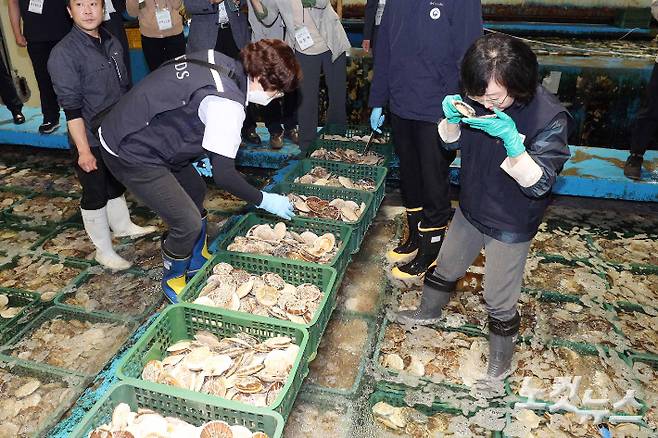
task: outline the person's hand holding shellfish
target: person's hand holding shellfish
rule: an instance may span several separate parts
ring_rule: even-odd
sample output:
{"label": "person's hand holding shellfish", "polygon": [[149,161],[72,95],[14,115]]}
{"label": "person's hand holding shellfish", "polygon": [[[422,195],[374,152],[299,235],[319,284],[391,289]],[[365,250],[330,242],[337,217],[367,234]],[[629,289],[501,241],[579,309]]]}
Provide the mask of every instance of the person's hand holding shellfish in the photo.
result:
{"label": "person's hand holding shellfish", "polygon": [[443,99],[442,103],[442,107],[445,117],[449,123],[454,124],[459,124],[461,120],[462,115],[455,106],[455,102],[460,102],[463,100],[459,94],[454,95],[448,95]]}

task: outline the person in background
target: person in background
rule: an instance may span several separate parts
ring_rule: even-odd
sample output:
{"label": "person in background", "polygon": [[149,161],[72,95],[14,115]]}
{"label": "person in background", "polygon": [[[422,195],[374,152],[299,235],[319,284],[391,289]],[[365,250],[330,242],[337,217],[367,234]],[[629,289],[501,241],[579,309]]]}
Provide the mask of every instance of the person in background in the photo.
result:
{"label": "person in background", "polygon": [[[641,172],[644,154],[648,148],[655,135],[658,130],[658,58],[657,56],[642,104],[638,112],[635,123],[632,130],[631,141],[630,154],[625,164],[624,171],[625,176],[631,179],[637,180],[641,180]],[[658,20],[658,0],[653,0],[651,4],[651,11],[655,19]]]}
{"label": "person in background", "polygon": [[18,95],[15,87],[14,82],[5,62],[0,61],[0,98],[9,111],[11,112],[14,124],[22,124],[26,121],[22,111],[23,104]]}
{"label": "person in background", "polygon": [[192,165],[204,154],[209,154],[213,177],[217,186],[258,207],[286,219],[294,216],[292,205],[286,196],[261,191],[247,183],[235,167],[235,158],[241,142],[240,131],[244,121],[246,101],[265,105],[298,86],[301,79],[300,68],[290,47],[280,40],[260,40],[241,49],[240,62],[213,50],[197,52],[182,56],[164,65],[138,83],[127,93],[104,119],[99,131],[104,161],[113,174],[139,199],[161,217],[169,228],[162,240],[163,274],[161,286],[165,295],[174,304],[186,283],[205,263],[210,257],[207,247],[207,212],[203,206],[206,189],[205,182]]}
{"label": "person in background", "polygon": [[123,50],[124,64],[127,69],[129,80],[131,77],[131,67],[128,41],[124,26],[123,13],[126,9],[126,0],[110,0],[105,2],[105,8],[103,25],[120,43]]}
{"label": "person in background", "polygon": [[350,49],[350,44],[344,29],[329,0],[251,0],[255,15],[265,26],[271,26],[280,15],[286,28],[285,39],[290,46],[295,48],[295,54],[301,67],[304,78],[299,91],[301,101],[298,108],[299,134],[299,146],[303,152],[310,146],[317,136],[320,75],[324,73],[328,91],[329,104],[326,123],[343,126],[347,123],[346,104],[346,54]]}
{"label": "person in background", "polygon": [[71,21],[66,9],[65,0],[50,0],[46,1],[32,0],[8,0],[8,9],[10,21],[16,44],[20,47],[26,47],[32,64],[39,91],[43,121],[37,130],[42,134],[50,134],[59,128],[60,109],[50,76],[46,66],[53,47],[71,30]]}
{"label": "person in background", "polygon": [[154,227],[140,227],[132,223],[124,196],[125,189],[109,172],[101,158],[99,140],[92,134],[92,125],[99,114],[116,103],[129,86],[126,67],[123,62],[122,48],[118,40],[102,27],[104,9],[102,0],[70,0],[67,7],[75,26],[53,49],[47,65],[60,103],[66,115],[75,171],[82,187],[81,212],[85,230],[96,248],[95,260],[103,266],[113,270],[124,270],[132,265],[113,250],[111,229],[116,237],[138,237],[155,231]]}
{"label": "person in background", "polygon": [[[275,100],[267,106],[261,108],[261,113],[270,136],[270,147],[273,149],[281,149],[283,146],[284,138],[289,140],[295,144],[299,144],[299,135],[297,127],[297,114],[298,92],[296,90],[285,94],[283,98]],[[248,17],[250,26],[252,30],[252,41],[255,42],[264,39],[285,39],[286,28],[279,14],[274,23],[269,26],[266,26],[258,20],[250,3],[249,2]]]}
{"label": "person in background", "polygon": [[185,38],[183,32],[183,21],[180,12],[182,5],[182,0],[126,0],[127,14],[138,18],[143,52],[150,72],[159,67],[164,62],[185,54]]}
{"label": "person in background", "polygon": [[[484,293],[489,323],[489,347],[488,378],[502,379],[509,373],[516,339],[520,325],[520,316],[517,310],[525,264],[531,243],[537,231],[549,202],[552,188],[570,154],[567,142],[571,117],[562,104],[539,83],[537,58],[530,48],[520,40],[501,34],[488,34],[475,42],[465,55],[461,68],[462,95],[445,96],[442,105],[444,117],[438,128],[444,148],[461,150],[460,195],[459,206],[451,222],[436,263],[425,276],[420,306],[414,310],[398,312],[398,317],[402,322],[424,325],[437,322],[441,318],[442,309],[451,299],[456,283],[484,247],[486,257],[484,285]],[[477,117],[464,118],[454,105],[462,100],[475,109]],[[496,117],[480,118],[492,112]]]}
{"label": "person in background", "polygon": [[407,239],[387,254],[387,258],[394,266],[391,273],[394,278],[407,285],[418,283],[439,252],[451,213],[448,191],[448,168],[456,153],[439,148],[440,142],[436,126],[441,114],[441,101],[446,95],[459,92],[459,62],[468,48],[482,33],[481,4],[479,0],[452,0],[439,3],[422,0],[388,0],[382,17],[374,59],[374,72],[370,91],[369,104],[373,109],[371,115],[371,126],[374,131],[381,132],[380,127],[384,122],[383,107],[387,106],[390,113],[393,141],[400,160],[401,191],[406,213],[409,232]]}
{"label": "person in background", "polygon": [[[240,50],[250,42],[250,34],[247,16],[241,12],[242,4],[248,0],[187,0],[185,4],[187,12],[191,15],[191,22],[187,45],[187,53],[203,50],[213,49],[236,60],[239,58]],[[247,107],[245,120],[242,130],[242,137],[244,141],[259,145],[263,142],[256,132],[255,106],[252,104]]]}
{"label": "person in background", "polygon": [[376,43],[377,35],[385,7],[386,3],[386,0],[367,0],[365,10],[362,47],[365,53],[374,53],[374,48]]}

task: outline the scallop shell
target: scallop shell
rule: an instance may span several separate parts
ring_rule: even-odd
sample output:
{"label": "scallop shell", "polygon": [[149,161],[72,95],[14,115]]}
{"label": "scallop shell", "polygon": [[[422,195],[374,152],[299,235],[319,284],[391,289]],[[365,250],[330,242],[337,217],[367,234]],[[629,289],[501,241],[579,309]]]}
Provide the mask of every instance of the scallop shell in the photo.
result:
{"label": "scallop shell", "polygon": [[243,298],[247,296],[251,292],[254,285],[254,280],[255,279],[251,278],[249,280],[239,286],[237,290],[237,294],[239,298]]}
{"label": "scallop shell", "polygon": [[279,292],[274,287],[264,284],[255,289],[255,293],[256,299],[259,304],[270,307],[276,305],[278,300]]}
{"label": "scallop shell", "polygon": [[265,283],[270,286],[278,290],[282,290],[286,283],[282,277],[278,274],[270,272],[263,274],[262,278]]}
{"label": "scallop shell", "polygon": [[183,340],[175,343],[168,347],[166,351],[172,353],[176,354],[185,350],[189,350],[190,346],[191,346],[192,342],[191,340]]}
{"label": "scallop shell", "polygon": [[202,428],[200,433],[199,438],[233,438],[233,434],[231,428],[227,422],[221,421],[212,421],[205,424]]}
{"label": "scallop shell", "polygon": [[262,432],[256,432],[251,435],[251,438],[268,438],[270,437],[266,434]]}
{"label": "scallop shell", "polygon": [[299,235],[302,240],[304,244],[312,245],[318,238],[318,236],[314,233],[309,231],[305,231]]}
{"label": "scallop shell", "polygon": [[292,340],[289,336],[277,336],[270,338],[266,339],[262,344],[271,349],[284,348],[292,344]]}
{"label": "scallop shell", "polygon": [[204,383],[201,389],[202,392],[208,394],[220,397],[225,397],[227,390],[226,383],[226,379],[222,377],[208,377]]}
{"label": "scallop shell", "polygon": [[116,430],[117,429],[125,429],[128,425],[130,419],[131,409],[129,405],[125,403],[119,403],[115,408],[112,415],[112,428]]}
{"label": "scallop shell", "polygon": [[299,316],[305,314],[307,310],[307,305],[303,302],[289,302],[286,306],[286,312],[292,315]]}
{"label": "scallop shell", "polygon": [[400,371],[404,371],[404,364],[403,360],[399,355],[394,353],[395,354],[389,354],[384,357],[382,365],[385,367],[391,368]]}
{"label": "scallop shell", "polygon": [[203,330],[200,330],[194,335],[194,339],[201,344],[207,346],[211,348],[219,347],[221,344],[219,338],[211,332]]}
{"label": "scallop shell", "polygon": [[342,219],[348,222],[356,222],[359,218],[359,214],[353,209],[348,207],[348,206],[344,206],[340,209],[341,217]]}
{"label": "scallop shell", "polygon": [[256,238],[267,241],[272,241],[276,240],[277,235],[273,229],[268,225],[266,224],[262,224],[254,227],[248,234]]}
{"label": "scallop shell", "polygon": [[273,229],[274,236],[277,241],[282,239],[285,237],[287,230],[285,223],[281,222],[277,222],[279,223],[276,223]]}
{"label": "scallop shell", "polygon": [[232,265],[222,262],[220,263],[219,263],[213,267],[213,273],[215,274],[226,275],[231,273],[233,269]]}
{"label": "scallop shell", "polygon": [[7,306],[9,302],[8,296],[4,294],[0,294],[0,309],[1,309]]}
{"label": "scallop shell", "polygon": [[344,187],[350,189],[354,189],[355,187],[353,182],[350,178],[341,176],[339,176],[338,179],[339,183]]}
{"label": "scallop shell", "polygon": [[452,103],[456,110],[462,115],[469,118],[472,118],[476,116],[476,113],[474,109],[468,104],[462,101],[456,100],[455,99]]}
{"label": "scallop shell", "polygon": [[200,296],[194,300],[193,304],[203,305],[211,307],[216,307],[215,303],[212,299],[207,296]]}
{"label": "scallop shell", "polygon": [[251,438],[252,436],[252,432],[247,428],[241,425],[235,425],[230,427],[233,434],[233,438]]}
{"label": "scallop shell", "polygon": [[312,284],[306,283],[298,286],[297,289],[297,294],[300,299],[307,301],[315,301],[319,300],[322,295],[322,291],[316,286]]}
{"label": "scallop shell", "polygon": [[151,360],[145,365],[141,375],[142,379],[147,381],[158,382],[161,378],[164,372],[164,368],[162,363],[157,360]]}
{"label": "scallop shell", "polygon": [[246,376],[244,377],[239,377],[235,382],[235,389],[241,392],[249,394],[253,394],[261,392],[263,389],[263,385],[261,381],[257,378],[252,376]]}
{"label": "scallop shell", "polygon": [[7,308],[0,311],[0,317],[5,319],[9,319],[14,317],[16,316],[22,311],[23,307],[9,307],[11,308]]}
{"label": "scallop shell", "polygon": [[336,243],[334,235],[330,233],[326,233],[314,241],[312,248],[308,251],[312,254],[316,256],[321,256],[325,254],[333,249]]}
{"label": "scallop shell", "polygon": [[36,379],[32,379],[23,385],[16,389],[14,396],[19,399],[26,397],[35,392],[41,385],[40,381]]}

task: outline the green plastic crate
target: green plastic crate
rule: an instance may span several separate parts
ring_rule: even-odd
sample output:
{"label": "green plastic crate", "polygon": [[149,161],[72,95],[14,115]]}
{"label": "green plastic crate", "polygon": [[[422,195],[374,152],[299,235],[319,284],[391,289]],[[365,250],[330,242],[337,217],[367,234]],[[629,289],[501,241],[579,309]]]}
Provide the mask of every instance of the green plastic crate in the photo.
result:
{"label": "green plastic crate", "polygon": [[[386,329],[391,322],[385,317],[380,328],[374,353],[372,357],[373,369],[378,378],[375,384],[375,390],[390,393],[404,393],[408,389],[416,389],[431,385],[439,385],[453,390],[460,393],[469,393],[471,388],[465,385],[452,383],[443,381],[438,382],[425,377],[420,377],[414,378],[417,382],[417,386],[411,387],[400,382],[400,374],[389,368],[384,367],[379,364],[379,357],[381,352],[381,348],[385,337]],[[459,332],[468,336],[484,338],[485,337],[482,332],[465,327],[457,328],[445,328],[437,326],[430,327],[436,331]]]}
{"label": "green plastic crate", "polygon": [[[261,339],[277,336],[290,336],[300,348],[300,354],[296,359],[285,385],[274,402],[267,409],[276,411],[286,419],[291,410],[303,379],[309,371],[304,359],[308,341],[308,331],[291,323],[252,315],[247,317],[243,314],[222,309],[214,309],[192,304],[178,304],[169,307],[156,319],[132,348],[128,352],[117,368],[117,376],[128,383],[139,382],[146,388],[203,403],[210,403],[216,401],[218,397],[189,390],[141,380],[141,373],[146,363],[151,360],[160,360],[165,357],[167,348],[179,340],[191,339],[198,330],[205,330],[221,337],[231,336],[239,332],[244,332]],[[249,405],[239,402],[225,400],[227,404],[237,410]]]}
{"label": "green plastic crate", "polygon": [[[372,412],[372,407],[379,402],[384,402],[395,407],[410,407],[404,398],[404,394],[378,391],[372,393],[368,401],[369,412]],[[445,404],[435,402],[430,406],[419,404],[413,405],[412,407],[427,416],[431,416],[440,413],[450,414],[459,416],[463,414],[461,410],[452,407]],[[501,437],[501,433],[497,431],[492,431],[488,438],[497,438]],[[386,426],[380,426],[384,429]]]}
{"label": "green plastic crate", "polygon": [[[117,317],[133,322],[141,322],[150,315],[153,314],[163,301],[164,297],[161,291],[161,287],[159,281],[152,280],[152,287],[157,290],[153,296],[153,300],[141,313],[116,313],[105,310],[100,310],[88,311],[80,306],[69,304],[65,302],[69,295],[66,291],[58,295],[54,300],[54,304],[61,307],[81,310],[86,312],[104,316]],[[113,274],[118,282],[120,276],[127,275],[140,278],[148,278],[147,273],[136,268],[133,268],[128,270]],[[99,274],[110,274],[106,271],[101,271],[94,273],[88,271],[84,273],[79,282],[77,282],[76,288],[80,288]],[[117,287],[121,287],[120,282]]]}
{"label": "green plastic crate", "polygon": [[7,319],[0,318],[0,347],[13,337],[37,314],[42,310],[38,294],[15,289],[4,288],[0,288],[0,293],[8,296],[10,306],[23,306],[23,308],[15,317]]}
{"label": "green plastic crate", "polygon": [[[346,125],[332,124],[328,124],[319,131],[316,141],[323,140],[322,136],[326,134],[331,135],[339,135],[350,138],[356,135],[360,136],[369,135],[373,132],[369,125],[356,125],[350,124]],[[378,135],[386,140],[385,144],[392,143],[390,129],[386,128],[382,128],[382,133]],[[365,142],[348,142],[351,143],[361,143],[365,145]]]}
{"label": "green plastic crate", "polygon": [[[310,146],[306,157],[312,159],[311,154],[318,149],[325,149],[329,151],[334,151],[340,149],[350,149],[360,153],[364,152],[366,144],[362,142],[356,142],[333,140],[317,139],[314,144]],[[393,159],[394,151],[393,145],[389,143],[371,143],[369,150],[382,156],[383,160],[377,166],[388,167]]]}
{"label": "green plastic crate", "polygon": [[[32,333],[44,323],[50,320],[57,319],[88,321],[94,323],[117,323],[122,324],[128,327],[129,333],[125,340],[130,339],[130,334],[135,329],[135,324],[120,318],[111,316],[105,316],[89,313],[73,308],[67,308],[59,306],[54,306],[47,309],[40,314],[12,338],[7,342],[7,346],[4,351],[6,355],[11,356],[11,352],[15,349],[15,344]],[[57,367],[44,363],[34,363],[39,368],[47,371],[64,372],[71,373],[91,378],[95,377],[109,361],[113,359],[111,355],[104,363],[99,365],[99,369],[93,372],[87,373],[70,369]]]}
{"label": "green plastic crate", "polygon": [[238,410],[233,406],[218,399],[201,403],[190,399],[152,390],[139,384],[117,383],[93,407],[85,416],[69,436],[69,438],[86,438],[91,430],[99,426],[110,422],[114,408],[121,403],[127,403],[133,412],[140,408],[150,409],[164,415],[178,418],[196,426],[212,420],[221,420],[233,425],[242,425],[254,432],[258,431],[266,433],[270,438],[278,438],[282,437],[284,420],[277,412],[267,412],[252,408],[245,407]]}
{"label": "green plastic crate", "polygon": [[366,208],[359,219],[353,223],[348,223],[341,220],[335,220],[311,218],[304,217],[305,219],[329,222],[349,225],[352,229],[352,239],[353,247],[352,254],[358,252],[365,235],[377,212],[374,203],[374,198],[372,193],[350,189],[346,189],[308,185],[284,182],[276,185],[271,190],[272,192],[282,194],[294,193],[300,195],[315,196],[328,201],[338,198],[354,201],[358,204],[365,203]]}
{"label": "green plastic crate", "polygon": [[[342,243],[333,260],[324,266],[332,267],[340,274],[344,272],[351,257],[352,241],[352,228],[345,224],[316,221],[303,218],[295,218],[286,222],[287,229],[301,233],[306,230],[313,232],[319,236],[325,233],[334,233],[336,240]],[[242,217],[226,235],[219,245],[219,249],[226,250],[229,244],[238,236],[245,236],[248,231],[255,225],[264,224],[274,224],[280,220],[277,217],[252,213],[250,213]],[[283,260],[290,260],[286,259],[276,258],[272,257],[272,259]]]}
{"label": "green plastic crate", "polygon": [[49,415],[43,423],[35,426],[35,433],[28,435],[31,438],[39,438],[47,436],[49,430],[53,428],[85,388],[85,381],[84,377],[73,373],[69,373],[58,370],[45,370],[31,362],[21,360],[0,354],[0,368],[5,368],[13,374],[24,376],[30,376],[38,379],[43,383],[62,383],[72,391],[67,398],[62,400],[57,409]]}
{"label": "green plastic crate", "polygon": [[374,199],[375,209],[378,209],[385,195],[385,184],[386,176],[388,171],[385,167],[344,164],[339,162],[310,159],[305,159],[300,161],[294,166],[284,179],[284,182],[289,182],[294,183],[295,178],[300,177],[308,173],[313,167],[320,166],[335,174],[353,179],[371,178],[375,181]]}
{"label": "green plastic crate", "polygon": [[[46,243],[61,233],[69,229],[84,230],[84,227],[79,224],[73,223],[67,223],[56,227],[48,229],[48,233],[43,236],[43,238],[36,242],[31,248],[32,251],[41,252],[45,255],[53,257],[61,257],[60,254],[47,251],[43,249]],[[85,258],[73,256],[63,256],[65,259],[76,262],[85,263],[91,265],[99,265],[93,257],[93,250],[90,254],[90,258]]]}
{"label": "green plastic crate", "polygon": [[[309,338],[307,352],[311,354],[315,352],[335,306],[338,286],[336,282],[337,274],[334,269],[326,266],[303,262],[291,261],[264,256],[259,256],[223,251],[219,251],[194,277],[186,286],[179,298],[181,302],[193,302],[199,295],[212,273],[214,266],[221,262],[230,263],[235,269],[242,269],[256,275],[261,275],[267,272],[272,272],[278,274],[286,281],[294,285],[309,283],[318,286],[323,293],[323,298],[318,309],[315,314],[313,319],[309,324],[299,325],[309,331]],[[253,314],[238,312],[248,317]],[[270,318],[274,321],[280,321],[275,318]]]}
{"label": "green plastic crate", "polygon": [[[47,254],[38,255],[33,253],[26,253],[28,254],[18,255],[13,258],[11,262],[5,264],[0,267],[0,271],[3,270],[13,268],[17,265],[20,258],[24,256],[29,256],[39,258],[43,258],[55,261],[58,261],[67,267],[75,268],[80,270],[80,273],[74,277],[54,295],[51,301],[52,302],[67,289],[79,285],[83,278],[84,278],[85,272],[90,266],[90,264],[75,260],[60,259],[59,257]],[[39,292],[22,287],[13,287],[10,289],[22,290],[28,292],[32,292],[41,295]]]}

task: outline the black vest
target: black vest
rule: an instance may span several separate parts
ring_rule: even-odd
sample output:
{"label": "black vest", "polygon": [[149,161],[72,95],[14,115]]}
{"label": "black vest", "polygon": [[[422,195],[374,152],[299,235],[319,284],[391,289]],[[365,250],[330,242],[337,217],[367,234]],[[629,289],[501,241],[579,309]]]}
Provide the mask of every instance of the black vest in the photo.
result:
{"label": "black vest", "polygon": [[[539,198],[533,198],[524,194],[515,180],[499,167],[507,156],[502,140],[488,135],[481,131],[462,124],[460,142],[461,152],[460,187],[460,208],[465,212],[465,216],[488,228],[506,232],[535,235],[549,201],[549,195]],[[527,148],[538,134],[545,129],[558,114],[567,112],[557,99],[540,85],[532,101],[526,105],[514,104],[504,112],[515,121],[518,132],[526,136],[524,143]],[[468,103],[477,108],[482,108],[467,98]]]}
{"label": "black vest", "polygon": [[[243,67],[240,63],[218,52],[212,51],[201,51],[182,56],[178,62],[164,65],[150,74],[136,85],[121,99],[104,119],[101,125],[103,139],[108,148],[121,158],[131,162],[154,165],[166,165],[171,168],[183,167],[203,154],[202,142],[205,126],[198,117],[198,109],[201,102],[207,96],[214,95],[229,99],[244,105],[246,100],[247,80]],[[233,77],[201,65],[185,62],[186,58],[198,59],[224,67]]]}

